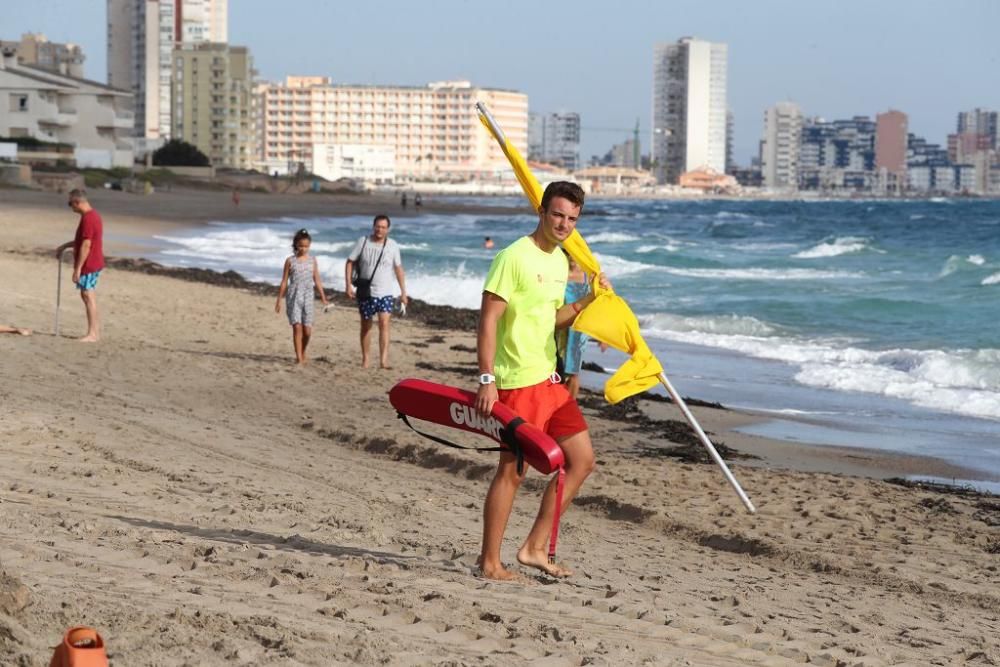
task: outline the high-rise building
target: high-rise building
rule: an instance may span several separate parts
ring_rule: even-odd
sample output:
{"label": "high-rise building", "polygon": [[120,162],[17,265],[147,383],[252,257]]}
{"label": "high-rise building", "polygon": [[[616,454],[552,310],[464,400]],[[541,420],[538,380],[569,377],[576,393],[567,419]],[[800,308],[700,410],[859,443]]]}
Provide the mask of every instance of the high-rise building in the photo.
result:
{"label": "high-rise building", "polygon": [[876,120],[875,149],[875,165],[880,181],[881,190],[900,191],[905,187],[906,183],[908,124],[908,118],[905,113],[895,110],[891,110],[877,115]]}
{"label": "high-rise building", "polygon": [[510,140],[523,154],[527,152],[528,96],[520,92],[478,87],[467,81],[436,82],[423,87],[334,84],[326,77],[290,77],[283,84],[271,83],[260,86],[261,132],[261,158],[268,171],[285,173],[296,164],[312,164],[315,144],[339,144],[390,146],[394,148],[396,175],[431,179],[448,178],[495,177],[498,171],[509,171],[509,164],[493,138],[482,129],[475,107],[476,102],[485,102]]}
{"label": "high-rise building", "polygon": [[133,92],[135,108],[135,128],[139,152],[155,147],[171,136],[171,82],[173,49],[180,43],[187,41],[225,42],[227,37],[226,20],[227,0],[107,0],[108,34],[108,81],[109,85]]}
{"label": "high-rise building", "polygon": [[177,31],[174,38],[179,42],[186,43],[194,43],[206,41],[223,43],[228,42],[227,0],[174,0],[177,6],[176,17]]}
{"label": "high-rise building", "polygon": [[726,138],[725,161],[725,171],[728,175],[735,169],[734,146],[734,113],[729,109],[726,114]]}
{"label": "high-rise building", "polygon": [[252,58],[247,48],[212,42],[182,44],[174,52],[172,78],[173,82],[172,137],[191,143],[208,156],[213,165],[247,169],[257,166],[259,159],[259,146],[257,134],[257,117]]}
{"label": "high-rise building", "polygon": [[548,114],[534,113],[529,114],[528,145],[528,155],[530,159],[555,165],[574,172],[580,165],[580,117],[579,113],[562,111]]}
{"label": "high-rise building", "polygon": [[826,121],[821,118],[806,119],[803,124],[799,152],[799,189],[841,189],[864,190],[870,189],[874,183],[875,145],[876,123],[868,117],[857,116],[851,119]]}
{"label": "high-rise building", "polygon": [[798,189],[798,173],[799,157],[802,128],[802,115],[799,106],[792,102],[782,102],[766,110],[764,134],[761,144],[761,168],[764,187],[779,189]]}
{"label": "high-rise building", "polygon": [[986,136],[987,151],[1000,147],[1000,133],[1000,124],[998,124],[998,112],[993,110],[986,110],[977,108],[971,111],[959,112],[957,122],[957,131],[958,135],[967,134]]}
{"label": "high-rise building", "polygon": [[31,66],[77,78],[83,78],[84,74],[83,65],[85,57],[81,48],[76,44],[50,42],[42,33],[24,33],[19,41],[8,41],[0,40],[0,51],[15,51],[18,64]]}
{"label": "high-rise building", "polygon": [[654,51],[653,118],[651,157],[658,183],[676,183],[682,173],[702,169],[723,173],[726,167],[726,112],[727,45],[686,37],[673,44],[657,44]]}

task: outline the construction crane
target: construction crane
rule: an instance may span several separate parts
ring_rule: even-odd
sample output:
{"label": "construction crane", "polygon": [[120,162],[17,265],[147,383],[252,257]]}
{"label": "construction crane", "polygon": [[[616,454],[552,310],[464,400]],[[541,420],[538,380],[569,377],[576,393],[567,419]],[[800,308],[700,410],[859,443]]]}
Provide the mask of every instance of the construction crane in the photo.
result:
{"label": "construction crane", "polygon": [[602,132],[631,133],[633,136],[633,157],[635,168],[640,168],[640,151],[639,136],[640,126],[638,117],[634,128],[593,127],[589,126],[585,126],[580,128],[582,132],[586,131],[591,132]]}

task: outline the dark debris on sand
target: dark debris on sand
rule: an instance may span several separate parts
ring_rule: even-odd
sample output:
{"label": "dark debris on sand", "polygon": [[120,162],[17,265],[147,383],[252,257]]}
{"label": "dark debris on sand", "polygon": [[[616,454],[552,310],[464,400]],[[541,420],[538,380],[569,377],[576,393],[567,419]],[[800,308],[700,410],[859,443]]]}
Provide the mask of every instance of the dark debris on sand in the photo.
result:
{"label": "dark debris on sand", "polygon": [[[669,446],[659,445],[644,441],[638,445],[639,456],[653,458],[673,458],[690,463],[710,463],[714,461],[688,423],[677,420],[658,420],[648,417],[639,407],[639,400],[648,400],[648,394],[628,398],[614,405],[607,404],[603,398],[594,392],[582,391],[577,400],[581,406],[595,411],[601,418],[628,424],[628,431],[642,433],[654,439],[665,440],[673,444]],[[757,457],[737,451],[722,442],[712,442],[721,457],[728,459],[748,459]]]}
{"label": "dark debris on sand", "polygon": [[[967,484],[962,485],[920,480],[916,480],[899,477],[894,477],[883,480],[888,483],[909,488],[963,497],[980,497],[984,498],[999,497],[994,494],[977,489]],[[992,503],[980,503],[980,505],[990,505],[996,513],[1000,522],[1000,504]]]}

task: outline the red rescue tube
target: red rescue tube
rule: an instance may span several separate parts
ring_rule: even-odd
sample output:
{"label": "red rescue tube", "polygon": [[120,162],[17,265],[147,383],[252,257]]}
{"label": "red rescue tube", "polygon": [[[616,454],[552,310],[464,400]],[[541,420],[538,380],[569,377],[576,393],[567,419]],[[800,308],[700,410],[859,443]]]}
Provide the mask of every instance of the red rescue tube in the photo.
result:
{"label": "red rescue tube", "polygon": [[[519,416],[509,408],[498,402],[494,405],[490,418],[483,420],[474,409],[476,395],[468,391],[449,386],[418,379],[405,379],[396,384],[389,392],[390,403],[399,412],[407,416],[454,428],[484,435],[503,445],[501,430]],[[560,469],[565,462],[562,450],[552,438],[531,423],[523,423],[515,430],[515,436],[521,447],[525,461],[541,473],[549,474]]]}

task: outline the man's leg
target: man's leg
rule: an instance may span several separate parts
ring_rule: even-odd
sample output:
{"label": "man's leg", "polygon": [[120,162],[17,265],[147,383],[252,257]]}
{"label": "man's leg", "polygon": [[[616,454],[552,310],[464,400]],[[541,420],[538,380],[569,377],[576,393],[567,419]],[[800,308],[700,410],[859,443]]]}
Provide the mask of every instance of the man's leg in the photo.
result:
{"label": "man's leg", "polygon": [[303,325],[299,324],[292,324],[293,336],[293,343],[297,364],[302,364],[304,359],[303,336]]}
{"label": "man's leg", "polygon": [[[529,534],[517,555],[518,561],[524,565],[535,567],[555,576],[569,576],[572,572],[557,565],[548,563],[548,545],[554,512],[557,479],[555,475],[544,493],[536,520]],[[573,435],[557,440],[565,455],[565,474],[562,503],[560,510],[561,515],[566,511],[585,480],[595,468],[595,458],[588,430]]]}
{"label": "man's leg", "polygon": [[362,354],[362,368],[369,368],[369,351],[370,333],[374,324],[371,319],[366,319],[361,315],[360,341]]}
{"label": "man's leg", "polygon": [[524,476],[517,475],[517,458],[512,454],[504,452],[500,457],[500,462],[487,494],[484,509],[484,527],[482,549],[478,563],[484,576],[491,579],[506,580],[518,579],[517,575],[504,567],[500,555],[502,540],[512,508],[515,494]]}
{"label": "man's leg", "polygon": [[11,333],[18,334],[23,336],[27,336],[32,333],[30,329],[16,327],[4,325],[0,325],[0,333]]}
{"label": "man's leg", "polygon": [[387,312],[379,312],[378,315],[380,363],[380,368],[389,368],[388,352],[390,336],[390,324],[391,314]]}
{"label": "man's leg", "polygon": [[85,307],[88,325],[87,335],[77,339],[81,342],[97,342],[99,339],[99,317],[96,299],[96,292],[93,290],[81,290],[80,294]]}

